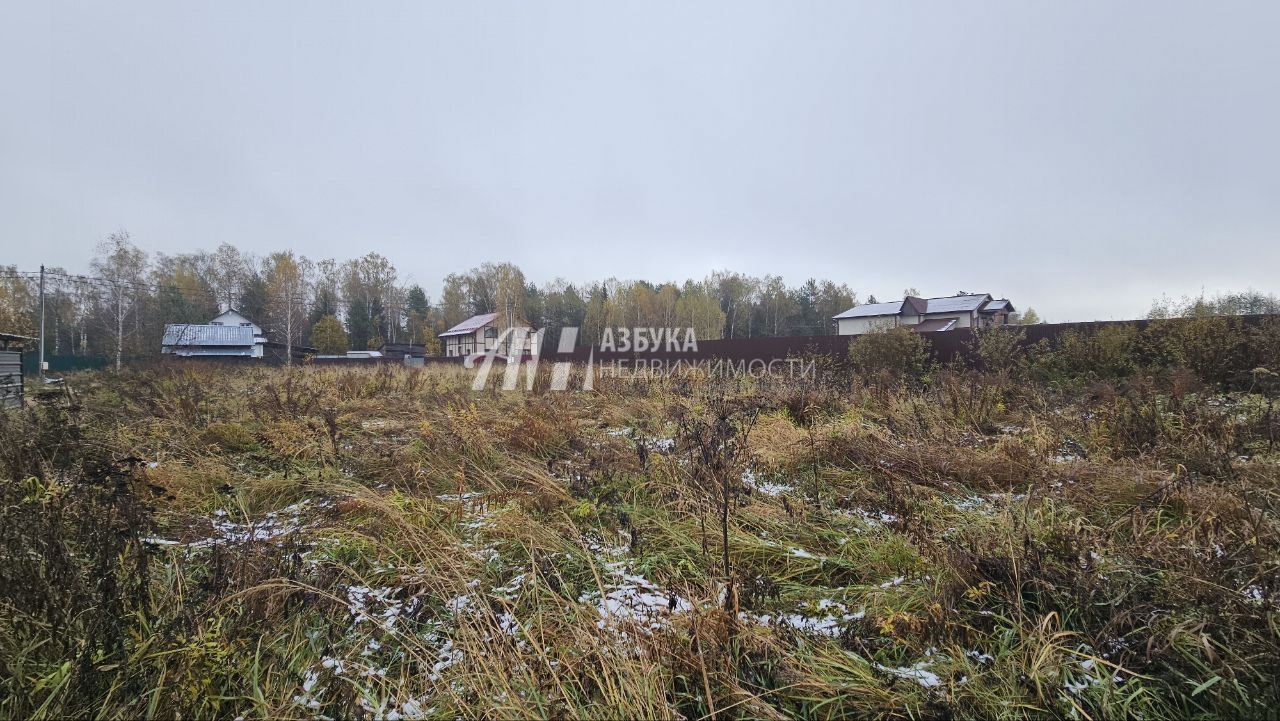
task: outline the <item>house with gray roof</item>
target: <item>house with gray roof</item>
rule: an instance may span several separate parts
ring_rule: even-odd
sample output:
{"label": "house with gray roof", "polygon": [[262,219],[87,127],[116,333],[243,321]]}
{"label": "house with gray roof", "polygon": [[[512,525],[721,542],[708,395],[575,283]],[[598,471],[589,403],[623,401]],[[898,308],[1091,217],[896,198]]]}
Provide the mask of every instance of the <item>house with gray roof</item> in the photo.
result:
{"label": "house with gray roof", "polygon": [[289,344],[269,340],[261,327],[234,308],[229,308],[206,323],[200,324],[191,323],[169,324],[165,326],[161,350],[167,356],[179,358],[240,358],[259,359],[268,364],[300,363],[316,354],[316,348],[295,343]]}
{"label": "house with gray roof", "polygon": [[[439,334],[445,357],[463,357],[490,352],[504,356],[518,356],[532,354],[535,345],[541,341],[541,334],[528,323],[515,318],[507,322],[497,313],[487,313],[473,316]],[[514,334],[504,332],[509,329],[523,332],[522,341],[518,347],[512,347],[516,339]]]}
{"label": "house with gray roof", "polygon": [[162,342],[162,353],[180,357],[238,357],[261,358],[267,341],[262,329],[250,319],[234,308],[229,307],[205,324],[166,324]]}
{"label": "house with gray roof", "polygon": [[253,326],[204,324],[170,324],[165,327],[162,343],[162,353],[182,357],[239,357],[262,358],[265,341],[265,337],[255,334]]}
{"label": "house with gray roof", "polygon": [[1016,310],[1008,299],[994,299],[990,294],[961,293],[951,296],[928,298],[908,296],[899,301],[858,305],[832,318],[837,323],[838,335],[860,335],[874,330],[906,326],[918,332],[933,332],[969,327],[984,327],[1007,324],[1009,315]]}

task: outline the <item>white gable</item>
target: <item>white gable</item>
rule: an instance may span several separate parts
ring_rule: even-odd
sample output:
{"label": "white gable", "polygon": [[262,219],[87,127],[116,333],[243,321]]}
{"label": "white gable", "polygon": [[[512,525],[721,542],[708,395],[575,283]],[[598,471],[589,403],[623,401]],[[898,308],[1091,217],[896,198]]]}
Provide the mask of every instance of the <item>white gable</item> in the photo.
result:
{"label": "white gable", "polygon": [[262,336],[262,329],[245,316],[233,308],[225,311],[209,321],[209,325],[239,326],[251,327],[255,336]]}

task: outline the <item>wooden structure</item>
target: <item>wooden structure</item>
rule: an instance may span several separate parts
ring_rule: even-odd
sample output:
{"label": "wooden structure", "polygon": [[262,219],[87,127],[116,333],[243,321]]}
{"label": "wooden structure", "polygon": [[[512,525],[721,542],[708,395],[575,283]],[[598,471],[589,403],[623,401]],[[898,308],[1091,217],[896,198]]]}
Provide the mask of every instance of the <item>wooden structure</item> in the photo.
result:
{"label": "wooden structure", "polygon": [[28,337],[4,333],[0,333],[0,409],[21,408],[23,404],[23,390],[24,378],[22,366],[22,354],[21,345],[35,340]]}

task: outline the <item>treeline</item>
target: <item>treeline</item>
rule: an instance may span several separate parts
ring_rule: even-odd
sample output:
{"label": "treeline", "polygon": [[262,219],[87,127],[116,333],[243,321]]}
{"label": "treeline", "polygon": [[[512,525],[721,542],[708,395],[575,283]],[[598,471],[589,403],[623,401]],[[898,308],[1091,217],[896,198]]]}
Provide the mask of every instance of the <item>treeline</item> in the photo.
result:
{"label": "treeline", "polygon": [[[557,278],[538,286],[511,263],[485,263],[466,272],[447,275],[439,299],[432,299],[419,284],[405,281],[391,260],[374,252],[355,259],[314,261],[288,250],[255,256],[226,243],[213,250],[171,255],[144,251],[122,230],[100,242],[84,276],[55,267],[46,271],[46,355],[104,356],[116,362],[158,354],[164,325],[172,323],[203,323],[227,306],[234,307],[261,325],[270,339],[291,346],[313,346],[330,353],[376,348],[385,343],[414,343],[438,352],[437,334],[473,315],[496,312],[529,321],[555,339],[563,326],[581,327],[579,343],[597,343],[606,327],[692,327],[700,339],[834,334],[831,317],[863,301],[846,283],[814,279],[790,287],[778,276],[755,277],[721,270],[705,278],[662,283],[612,278],[579,286]],[[39,314],[38,275],[30,269],[0,266],[0,332],[37,336]],[[1151,317],[1279,312],[1276,296],[1247,292],[1208,299],[1159,300],[1152,308]],[[1028,307],[1022,321],[1037,322],[1040,318]],[[903,294],[920,295],[910,287]]]}
{"label": "treeline", "polygon": [[1147,317],[1153,319],[1263,314],[1273,314],[1280,313],[1280,299],[1274,294],[1267,294],[1254,290],[1249,290],[1241,292],[1222,293],[1207,298],[1203,293],[1196,297],[1184,296],[1177,300],[1164,296],[1154,301]]}
{"label": "treeline", "polygon": [[[613,278],[580,286],[558,278],[538,286],[511,263],[485,263],[466,272],[447,275],[439,299],[432,299],[421,285],[405,281],[392,261],[374,252],[351,260],[312,260],[288,250],[256,256],[225,243],[214,250],[179,254],[147,253],[122,230],[99,242],[86,276],[53,267],[45,273],[46,354],[108,357],[116,363],[158,354],[164,326],[171,323],[204,323],[226,307],[233,306],[262,326],[269,339],[288,345],[314,346],[325,352],[378,348],[384,343],[415,343],[438,351],[437,334],[471,316],[488,312],[510,313],[548,331],[553,340],[563,326],[581,327],[580,342],[595,343],[605,327],[692,327],[701,339],[835,333],[830,317],[861,302],[847,284],[813,279],[789,288],[779,276],[753,277],[725,270],[702,279],[657,283]],[[0,266],[0,332],[37,336],[39,314],[38,276],[33,269]]]}

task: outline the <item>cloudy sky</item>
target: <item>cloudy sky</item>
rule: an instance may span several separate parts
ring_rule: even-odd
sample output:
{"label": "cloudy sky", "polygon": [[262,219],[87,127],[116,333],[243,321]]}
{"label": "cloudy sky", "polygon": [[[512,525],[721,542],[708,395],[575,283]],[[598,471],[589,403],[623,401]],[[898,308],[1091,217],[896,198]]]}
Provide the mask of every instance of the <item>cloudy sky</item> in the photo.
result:
{"label": "cloudy sky", "polygon": [[927,294],[985,290],[1034,307],[1051,321],[1130,317],[1144,313],[1153,297],[1249,288],[1280,290],[1280,3],[1133,2],[699,1],[341,2],[41,2],[7,2],[0,22],[0,263],[84,270],[96,240],[123,227],[147,250],[175,253],[230,242],[255,253],[290,247],[315,259],[381,252],[435,296],[443,276],[491,260],[515,261],[532,280],[617,278],[680,279],[723,268],[787,278],[828,277],[885,300],[912,285]]}

